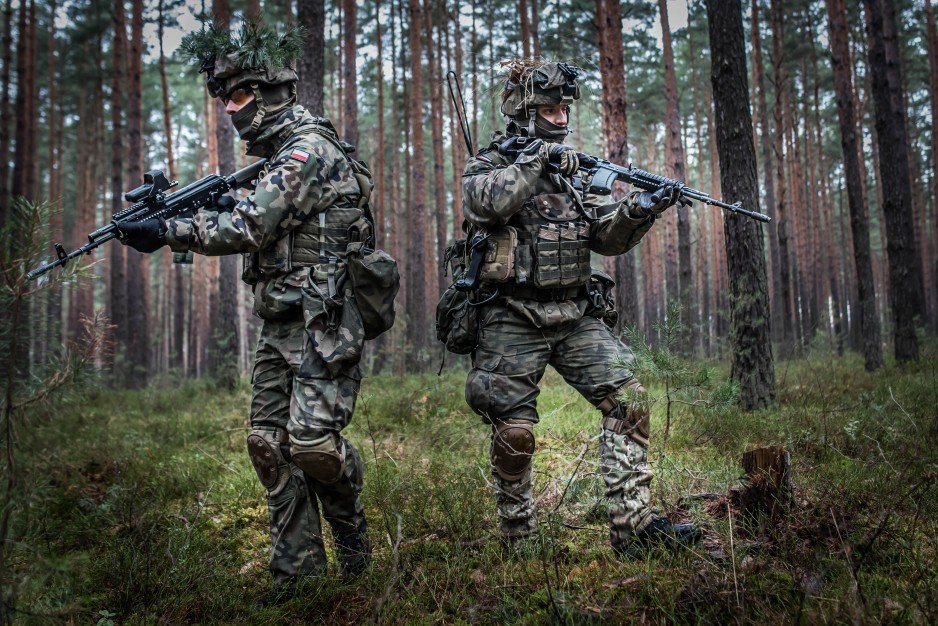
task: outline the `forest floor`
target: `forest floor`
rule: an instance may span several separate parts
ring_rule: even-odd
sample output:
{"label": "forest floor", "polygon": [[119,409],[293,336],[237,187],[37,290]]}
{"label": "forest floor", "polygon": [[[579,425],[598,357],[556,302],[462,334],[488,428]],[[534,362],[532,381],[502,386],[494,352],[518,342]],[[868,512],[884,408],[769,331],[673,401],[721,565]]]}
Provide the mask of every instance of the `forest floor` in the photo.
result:
{"label": "forest floor", "polygon": [[[267,590],[267,514],[263,491],[245,453],[249,391],[246,381],[234,393],[217,389],[208,382],[166,382],[146,391],[113,393],[99,386],[29,416],[19,427],[15,456],[25,499],[17,508],[11,557],[17,622],[102,624],[173,623],[620,623],[624,622],[937,623],[938,614],[938,358],[933,345],[920,363],[866,374],[857,355],[840,358],[821,353],[777,364],[778,405],[752,414],[676,405],[668,438],[664,438],[665,391],[661,381],[645,380],[655,398],[650,459],[654,466],[653,499],[668,515],[701,524],[705,539],[695,548],[622,562],[610,550],[597,452],[598,414],[550,369],[544,381],[535,468],[541,537],[537,548],[522,556],[504,554],[497,537],[493,498],[488,483],[488,431],[463,400],[464,374],[366,378],[348,436],[360,449],[366,464],[364,499],[375,549],[373,566],[359,579],[342,579],[332,558],[329,575],[318,579],[287,605],[251,614],[251,603]],[[740,518],[725,500],[683,499],[688,494],[724,493],[739,483],[741,454],[756,446],[780,443],[791,452],[796,497],[790,514],[777,520]]]}

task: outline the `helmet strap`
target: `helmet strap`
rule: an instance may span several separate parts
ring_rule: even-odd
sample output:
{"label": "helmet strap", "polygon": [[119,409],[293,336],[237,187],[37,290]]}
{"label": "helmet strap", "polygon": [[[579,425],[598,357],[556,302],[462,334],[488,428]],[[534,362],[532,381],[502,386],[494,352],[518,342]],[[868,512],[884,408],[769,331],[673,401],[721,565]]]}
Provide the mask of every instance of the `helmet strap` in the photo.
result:
{"label": "helmet strap", "polygon": [[251,88],[254,94],[257,105],[257,112],[254,117],[251,126],[252,133],[257,133],[263,121],[266,114],[266,105],[264,100],[258,83],[251,83]]}
{"label": "helmet strap", "polygon": [[527,109],[528,122],[527,135],[532,138],[535,137],[535,131],[536,133],[535,125],[536,109],[532,107]]}

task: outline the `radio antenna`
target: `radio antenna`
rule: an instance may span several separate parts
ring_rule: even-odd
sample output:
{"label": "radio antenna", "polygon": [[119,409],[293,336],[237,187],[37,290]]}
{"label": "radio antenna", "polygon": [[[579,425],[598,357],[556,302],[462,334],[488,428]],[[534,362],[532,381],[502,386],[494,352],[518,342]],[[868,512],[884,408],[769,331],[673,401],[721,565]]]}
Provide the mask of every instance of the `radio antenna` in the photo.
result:
{"label": "radio antenna", "polygon": [[446,77],[452,103],[461,129],[468,153],[471,158],[474,154],[473,143],[470,129],[467,118],[465,104],[459,83],[459,79],[454,71],[449,70]]}

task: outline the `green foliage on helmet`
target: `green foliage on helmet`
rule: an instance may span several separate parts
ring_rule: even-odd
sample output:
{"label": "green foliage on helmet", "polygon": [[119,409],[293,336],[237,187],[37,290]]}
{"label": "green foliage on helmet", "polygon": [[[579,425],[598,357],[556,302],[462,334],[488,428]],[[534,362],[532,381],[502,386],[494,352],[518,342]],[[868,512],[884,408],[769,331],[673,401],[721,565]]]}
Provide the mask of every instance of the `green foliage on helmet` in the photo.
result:
{"label": "green foliage on helmet", "polygon": [[502,104],[500,109],[503,114],[516,120],[527,119],[529,109],[542,105],[561,105],[568,106],[581,97],[577,78],[581,72],[580,68],[566,63],[558,62],[546,62],[515,59],[501,64],[509,68],[502,94]]}
{"label": "green foliage on helmet", "polygon": [[206,24],[198,31],[184,36],[179,49],[199,66],[199,73],[206,73],[206,85],[212,97],[223,97],[242,85],[253,82],[265,85],[277,85],[296,81],[295,62],[302,52],[305,33],[303,27],[295,27],[280,35],[258,22],[244,22],[236,35],[226,31],[219,23]]}

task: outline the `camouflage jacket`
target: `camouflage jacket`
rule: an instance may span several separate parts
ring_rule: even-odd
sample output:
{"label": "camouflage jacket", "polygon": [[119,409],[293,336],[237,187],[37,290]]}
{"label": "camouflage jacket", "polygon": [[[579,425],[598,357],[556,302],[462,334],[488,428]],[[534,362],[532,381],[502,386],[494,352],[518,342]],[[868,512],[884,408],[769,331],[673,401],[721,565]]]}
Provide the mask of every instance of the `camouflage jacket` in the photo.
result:
{"label": "camouflage jacket", "polygon": [[[309,275],[317,266],[313,263],[296,263],[291,261],[295,234],[319,215],[334,208],[355,206],[361,190],[345,154],[338,145],[335,131],[328,120],[314,117],[301,106],[295,106],[281,114],[277,121],[252,143],[252,153],[269,156],[270,162],[262,171],[255,189],[251,195],[237,203],[231,212],[200,211],[194,217],[169,220],[166,237],[170,248],[175,251],[191,251],[206,255],[246,254],[244,280],[254,285],[255,313],[264,318],[273,318],[295,309],[301,298],[301,288]],[[360,212],[342,218],[352,222]],[[309,241],[309,235],[304,233],[303,241]],[[343,223],[329,226],[348,226]]]}
{"label": "camouflage jacket", "polygon": [[581,205],[590,222],[589,231],[589,248],[594,252],[609,256],[622,254],[633,248],[650,228],[654,220],[650,218],[636,218],[629,215],[635,191],[622,201],[610,203],[608,197],[581,192],[573,188],[569,180],[557,174],[546,174],[540,159],[535,155],[523,155],[513,162],[496,151],[495,146],[505,139],[503,134],[496,133],[490,146],[468,161],[463,176],[463,209],[469,231],[475,228],[492,229],[512,223],[512,219],[532,197],[543,194],[569,193],[576,203]]}

